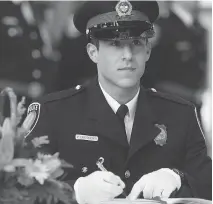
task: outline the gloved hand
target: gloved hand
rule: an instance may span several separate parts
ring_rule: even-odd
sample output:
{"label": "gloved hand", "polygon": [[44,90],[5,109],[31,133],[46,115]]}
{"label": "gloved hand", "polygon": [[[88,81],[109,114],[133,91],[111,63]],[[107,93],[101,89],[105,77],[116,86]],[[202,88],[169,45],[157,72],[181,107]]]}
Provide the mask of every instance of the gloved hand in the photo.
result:
{"label": "gloved hand", "polygon": [[85,177],[81,177],[75,182],[74,187],[76,199],[79,204],[98,204],[102,201],[106,201],[110,200],[114,198],[122,193],[125,186],[124,182],[119,177],[115,175],[111,172],[106,171],[96,171]]}
{"label": "gloved hand", "polygon": [[141,177],[141,179],[135,183],[128,197],[131,201],[137,199],[141,192],[143,192],[143,197],[146,199],[150,199],[155,197],[158,196],[162,198],[168,198],[171,194],[171,193],[177,189],[178,191],[181,186],[181,180],[179,175],[174,172],[170,169],[164,168],[158,170],[151,173],[149,173]]}

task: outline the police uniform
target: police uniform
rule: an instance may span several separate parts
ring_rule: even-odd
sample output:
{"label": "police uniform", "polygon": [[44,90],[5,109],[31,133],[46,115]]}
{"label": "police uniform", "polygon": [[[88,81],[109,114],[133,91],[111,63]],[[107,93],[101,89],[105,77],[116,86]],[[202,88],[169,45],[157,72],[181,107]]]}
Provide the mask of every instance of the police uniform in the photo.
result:
{"label": "police uniform", "polygon": [[[34,115],[35,119],[30,132],[27,137],[28,142],[35,137],[47,135],[51,144],[41,146],[42,150],[52,153],[59,152],[61,157],[74,166],[74,168],[67,171],[67,179],[71,185],[80,177],[88,175],[99,169],[96,163],[98,161],[108,170],[121,177],[126,185],[126,192],[129,193],[136,181],[146,174],[162,168],[169,168],[174,170],[182,179],[182,187],[176,195],[177,197],[190,196],[205,198],[211,198],[211,160],[206,154],[206,147],[204,138],[198,122],[196,116],[195,108],[192,104],[184,100],[160,93],[155,90],[147,90],[142,87],[140,87],[130,143],[128,143],[126,135],[120,121],[107,102],[96,77],[89,84],[76,86],[76,88],[63,91],[49,95],[34,103],[28,108],[28,113]],[[79,30],[93,36],[106,37],[110,37],[114,34],[120,37],[120,28],[124,32],[128,29],[131,21],[123,24],[119,21],[118,32],[111,32],[115,27],[109,28],[112,24],[107,25],[109,31],[107,36],[103,32],[104,25],[86,28],[86,21],[93,16],[98,15],[98,12],[103,13],[115,8],[117,2],[113,2],[101,4],[103,2],[89,2],[79,10],[74,19],[75,24]],[[154,21],[158,14],[157,2],[133,2],[131,7],[143,10],[145,8],[149,17],[150,23]],[[152,28],[151,23],[146,24],[141,23],[143,32],[148,30],[150,35]],[[129,38],[140,31],[136,29],[121,35]],[[85,19],[80,21],[83,15]],[[129,25],[123,28],[122,25]]]}
{"label": "police uniform", "polygon": [[[29,94],[31,97],[31,93],[28,93],[28,88],[30,89],[33,84],[40,84],[41,89],[39,95],[41,95],[45,88],[45,92],[51,92],[52,88],[50,86],[50,82],[54,75],[57,69],[57,63],[51,59],[46,58],[43,53],[43,47],[45,42],[42,36],[38,25],[35,16],[34,4],[26,1],[20,2],[5,1],[1,1],[0,4],[0,50],[0,79],[4,85],[5,81],[7,85],[10,84],[21,94]],[[16,88],[14,84],[20,85],[20,87],[16,86]]]}

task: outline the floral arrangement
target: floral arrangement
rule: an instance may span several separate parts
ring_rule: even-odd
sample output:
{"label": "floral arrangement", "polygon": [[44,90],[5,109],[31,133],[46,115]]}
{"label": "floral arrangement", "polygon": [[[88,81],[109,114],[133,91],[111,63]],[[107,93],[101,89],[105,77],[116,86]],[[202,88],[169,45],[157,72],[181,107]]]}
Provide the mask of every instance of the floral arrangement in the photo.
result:
{"label": "floral arrangement", "polygon": [[59,203],[70,204],[73,200],[73,190],[68,184],[62,181],[62,179],[64,172],[63,168],[70,168],[72,166],[59,158],[59,154],[57,153],[53,155],[46,155],[38,151],[38,147],[49,142],[47,136],[38,137],[33,139],[30,145],[26,145],[25,140],[25,136],[29,130],[29,122],[30,118],[26,117],[21,126],[22,117],[26,110],[24,106],[25,104],[25,98],[23,97],[21,101],[17,104],[17,97],[11,88],[6,88],[1,93],[0,97],[8,96],[10,103],[10,117],[4,118],[2,113],[0,112],[1,125],[0,128],[0,204],[32,204],[36,203],[54,204]]}

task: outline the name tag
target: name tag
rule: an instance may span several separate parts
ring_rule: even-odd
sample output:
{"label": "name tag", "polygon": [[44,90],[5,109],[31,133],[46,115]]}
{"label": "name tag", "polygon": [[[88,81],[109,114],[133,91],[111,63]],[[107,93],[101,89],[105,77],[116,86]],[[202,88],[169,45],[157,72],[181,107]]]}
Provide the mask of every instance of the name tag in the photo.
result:
{"label": "name tag", "polygon": [[78,140],[94,141],[98,141],[98,136],[90,136],[86,135],[76,134],[75,139]]}

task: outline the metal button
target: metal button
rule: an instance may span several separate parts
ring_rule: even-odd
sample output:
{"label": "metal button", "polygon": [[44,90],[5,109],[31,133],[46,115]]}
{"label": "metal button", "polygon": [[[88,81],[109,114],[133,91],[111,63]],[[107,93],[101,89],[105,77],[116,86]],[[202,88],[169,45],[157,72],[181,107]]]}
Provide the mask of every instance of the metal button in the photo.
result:
{"label": "metal button", "polygon": [[125,178],[129,178],[130,176],[131,175],[129,170],[126,170],[125,173]]}
{"label": "metal button", "polygon": [[86,173],[88,170],[88,168],[86,167],[84,167],[81,169],[82,173]]}
{"label": "metal button", "polygon": [[33,70],[32,74],[33,78],[38,79],[40,79],[42,74],[40,70],[36,69],[34,70]]}
{"label": "metal button", "polygon": [[81,87],[81,85],[78,85],[74,88],[77,90],[79,90]]}
{"label": "metal button", "polygon": [[41,52],[37,49],[36,49],[32,51],[32,57],[35,59],[37,59],[41,57]]}
{"label": "metal button", "polygon": [[30,37],[32,40],[36,40],[38,38],[38,34],[36,32],[32,32],[30,33]]}
{"label": "metal button", "polygon": [[14,28],[9,28],[8,33],[8,34],[10,37],[14,37],[18,35],[18,29]]}
{"label": "metal button", "polygon": [[157,90],[153,88],[150,89],[154,92],[157,92]]}

